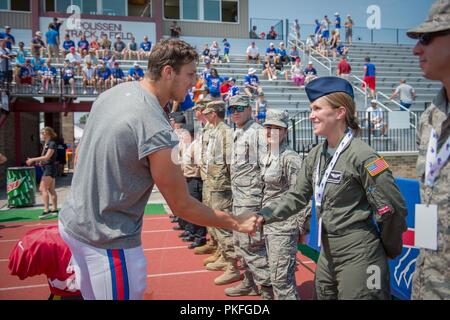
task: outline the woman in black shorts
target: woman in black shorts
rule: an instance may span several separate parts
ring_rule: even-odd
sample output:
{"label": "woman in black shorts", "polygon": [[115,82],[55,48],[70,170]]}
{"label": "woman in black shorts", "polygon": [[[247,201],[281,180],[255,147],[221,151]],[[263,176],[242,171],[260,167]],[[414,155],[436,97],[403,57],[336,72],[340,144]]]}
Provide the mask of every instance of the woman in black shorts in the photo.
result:
{"label": "woman in black shorts", "polygon": [[[44,148],[40,157],[30,158],[25,162],[29,166],[36,162],[42,166],[43,174],[39,187],[44,205],[44,212],[38,217],[41,219],[45,219],[57,216],[58,212],[57,207],[57,195],[55,189],[55,180],[57,173],[56,158],[57,154],[56,150],[57,148],[57,144],[55,140],[57,136],[53,129],[49,127],[44,127],[41,131],[41,137],[44,142]],[[49,194],[51,198],[52,210],[49,211]]]}

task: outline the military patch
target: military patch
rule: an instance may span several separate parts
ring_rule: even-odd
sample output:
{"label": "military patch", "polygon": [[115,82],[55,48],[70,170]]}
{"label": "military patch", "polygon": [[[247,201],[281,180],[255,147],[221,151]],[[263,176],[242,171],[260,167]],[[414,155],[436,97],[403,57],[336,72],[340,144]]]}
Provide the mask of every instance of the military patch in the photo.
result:
{"label": "military patch", "polygon": [[378,211],[377,211],[380,216],[381,214],[381,216],[391,211],[390,207],[387,205],[382,208],[378,209]]}
{"label": "military patch", "polygon": [[329,176],[327,182],[335,184],[340,184],[342,180],[342,177],[343,173],[339,171],[331,171]]}
{"label": "military patch", "polygon": [[384,171],[389,168],[389,166],[387,162],[385,161],[383,157],[379,158],[365,166],[365,167],[371,176],[373,177]]}

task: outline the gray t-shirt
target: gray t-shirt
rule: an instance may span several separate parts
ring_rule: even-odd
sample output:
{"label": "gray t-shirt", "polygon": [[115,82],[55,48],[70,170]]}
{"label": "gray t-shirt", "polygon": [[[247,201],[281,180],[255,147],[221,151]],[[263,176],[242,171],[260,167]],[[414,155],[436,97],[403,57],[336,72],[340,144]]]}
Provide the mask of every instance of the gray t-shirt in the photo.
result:
{"label": "gray t-shirt", "polygon": [[399,98],[402,102],[407,103],[412,103],[413,101],[413,96],[414,90],[412,86],[402,83],[404,84],[401,84],[396,88],[395,93],[397,93],[399,94]]}
{"label": "gray t-shirt", "polygon": [[137,81],[118,85],[100,95],[93,105],[78,152],[78,159],[72,182],[70,194],[60,213],[60,219],[69,235],[82,242],[95,247],[106,249],[121,248],[126,249],[141,246],[141,232],[144,209],[154,185],[147,156],[162,149],[174,147],[178,142],[166,116],[156,97],[143,88]]}

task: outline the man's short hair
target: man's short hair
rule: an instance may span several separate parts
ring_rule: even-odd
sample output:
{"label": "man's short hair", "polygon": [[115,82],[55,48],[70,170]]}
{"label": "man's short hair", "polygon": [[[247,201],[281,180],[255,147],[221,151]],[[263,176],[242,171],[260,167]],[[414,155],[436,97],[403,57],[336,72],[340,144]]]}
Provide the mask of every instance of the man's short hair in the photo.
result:
{"label": "man's short hair", "polygon": [[198,53],[193,47],[184,41],[179,39],[165,39],[156,44],[149,55],[147,75],[153,80],[158,81],[161,77],[161,71],[166,66],[170,66],[174,69],[176,73],[180,72],[182,66],[198,60]]}

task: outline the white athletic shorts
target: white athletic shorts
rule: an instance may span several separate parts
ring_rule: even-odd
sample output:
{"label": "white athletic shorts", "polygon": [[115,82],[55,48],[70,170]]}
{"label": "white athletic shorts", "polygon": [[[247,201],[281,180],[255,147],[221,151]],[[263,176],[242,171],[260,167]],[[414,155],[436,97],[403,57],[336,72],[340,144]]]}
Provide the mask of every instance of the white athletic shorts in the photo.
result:
{"label": "white athletic shorts", "polygon": [[129,249],[102,249],[91,246],[81,242],[68,235],[65,231],[61,221],[58,222],[61,237],[69,247],[72,253],[72,263],[74,268],[77,284],[85,300],[142,300],[144,295],[147,283],[147,262],[143,250],[141,246]]}

